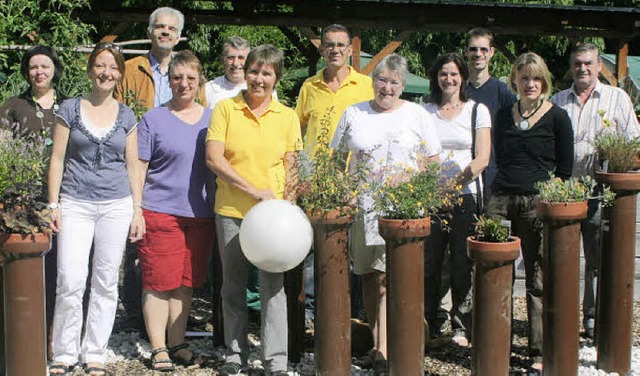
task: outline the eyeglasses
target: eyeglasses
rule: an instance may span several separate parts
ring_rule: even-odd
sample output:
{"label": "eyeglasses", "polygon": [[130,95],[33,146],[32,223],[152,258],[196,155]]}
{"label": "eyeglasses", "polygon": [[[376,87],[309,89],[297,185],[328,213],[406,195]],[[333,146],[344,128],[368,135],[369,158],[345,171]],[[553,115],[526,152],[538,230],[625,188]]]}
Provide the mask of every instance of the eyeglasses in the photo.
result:
{"label": "eyeglasses", "polygon": [[483,53],[487,54],[490,50],[490,49],[486,47],[482,47],[470,46],[469,48],[468,46],[468,51],[471,52],[476,52],[479,50]]}
{"label": "eyeglasses", "polygon": [[379,87],[383,87],[387,85],[391,86],[393,88],[398,88],[403,85],[400,81],[396,80],[389,79],[381,77],[375,77],[374,80],[375,85]]}
{"label": "eyeglasses", "polygon": [[109,42],[103,42],[96,44],[94,48],[97,49],[112,49],[119,53],[123,52],[122,51],[122,46]]}
{"label": "eyeglasses", "polygon": [[172,82],[177,84],[182,83],[183,80],[186,79],[189,85],[193,85],[197,82],[198,78],[199,77],[191,76],[172,75],[171,74],[170,79]]}
{"label": "eyeglasses", "polygon": [[342,53],[343,52],[351,45],[349,44],[337,43],[325,43],[321,45],[324,46],[322,47],[328,50],[332,50],[335,48],[340,52]]}

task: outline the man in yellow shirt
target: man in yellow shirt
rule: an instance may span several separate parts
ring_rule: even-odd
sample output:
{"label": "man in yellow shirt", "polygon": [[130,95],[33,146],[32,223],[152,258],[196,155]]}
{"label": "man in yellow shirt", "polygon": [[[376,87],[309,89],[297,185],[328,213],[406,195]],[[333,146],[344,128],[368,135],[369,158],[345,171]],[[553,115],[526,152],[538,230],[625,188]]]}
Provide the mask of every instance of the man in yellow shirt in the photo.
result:
{"label": "man in yellow shirt", "polygon": [[351,41],[351,37],[347,28],[341,25],[334,24],[322,29],[320,52],[326,61],[327,67],[323,69],[317,74],[307,79],[302,86],[298,98],[296,109],[300,121],[306,152],[311,153],[317,149],[317,139],[323,126],[329,128],[327,144],[330,142],[344,110],[351,105],[368,100],[373,99],[373,92],[372,79],[368,76],[359,73],[347,63],[353,52]]}

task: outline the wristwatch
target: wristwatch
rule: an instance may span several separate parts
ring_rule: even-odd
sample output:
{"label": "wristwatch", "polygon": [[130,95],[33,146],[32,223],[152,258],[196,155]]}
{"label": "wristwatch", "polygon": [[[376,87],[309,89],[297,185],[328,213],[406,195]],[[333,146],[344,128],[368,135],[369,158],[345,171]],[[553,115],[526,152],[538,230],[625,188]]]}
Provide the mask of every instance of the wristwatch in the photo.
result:
{"label": "wristwatch", "polygon": [[53,202],[49,203],[48,203],[46,207],[47,209],[51,210],[55,209],[59,209],[59,203]]}

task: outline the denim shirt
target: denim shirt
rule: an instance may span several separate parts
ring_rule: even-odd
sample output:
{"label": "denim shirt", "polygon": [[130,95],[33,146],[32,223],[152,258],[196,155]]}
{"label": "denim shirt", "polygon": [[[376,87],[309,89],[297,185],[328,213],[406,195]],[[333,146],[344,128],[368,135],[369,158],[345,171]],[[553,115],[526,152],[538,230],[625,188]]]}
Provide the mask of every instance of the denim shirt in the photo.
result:
{"label": "denim shirt", "polygon": [[132,110],[124,104],[119,103],[118,113],[115,125],[103,138],[99,139],[89,132],[81,120],[80,105],[80,96],[63,102],[57,114],[57,118],[61,120],[70,130],[66,151],[64,169],[60,193],[76,199],[96,201],[103,201],[122,198],[130,195],[131,191],[126,167],[125,148],[127,135],[136,128],[136,119]]}

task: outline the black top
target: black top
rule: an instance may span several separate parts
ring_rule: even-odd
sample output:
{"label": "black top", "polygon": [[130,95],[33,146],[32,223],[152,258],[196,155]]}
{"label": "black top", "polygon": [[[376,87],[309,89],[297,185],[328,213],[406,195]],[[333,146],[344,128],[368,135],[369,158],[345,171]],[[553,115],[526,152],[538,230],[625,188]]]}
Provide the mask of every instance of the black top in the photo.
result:
{"label": "black top", "polygon": [[[35,102],[33,100],[30,89],[17,96],[7,99],[0,109],[0,128],[7,128],[15,123],[19,123],[21,127],[29,130],[29,132],[40,132],[44,131],[47,137],[51,137],[55,119],[54,108],[46,109],[42,109],[43,117],[39,119],[36,115],[37,111]],[[68,97],[56,91],[57,103],[58,105]]]}
{"label": "black top", "polygon": [[479,103],[484,104],[488,108],[491,115],[492,125],[495,124],[495,118],[497,113],[501,108],[510,107],[518,100],[514,93],[510,91],[507,85],[494,77],[490,77],[484,84],[477,88],[473,87],[473,85],[469,84],[467,93],[469,94],[470,98]]}
{"label": "black top", "polygon": [[571,176],[573,161],[573,131],[570,118],[565,110],[553,105],[538,121],[534,126],[527,130],[521,130],[515,126],[511,108],[503,108],[496,114],[496,123],[494,129],[494,146],[498,171],[492,186],[492,191],[497,193],[527,195],[539,193],[534,187],[535,182],[548,180],[550,171],[562,179],[566,179]]}

